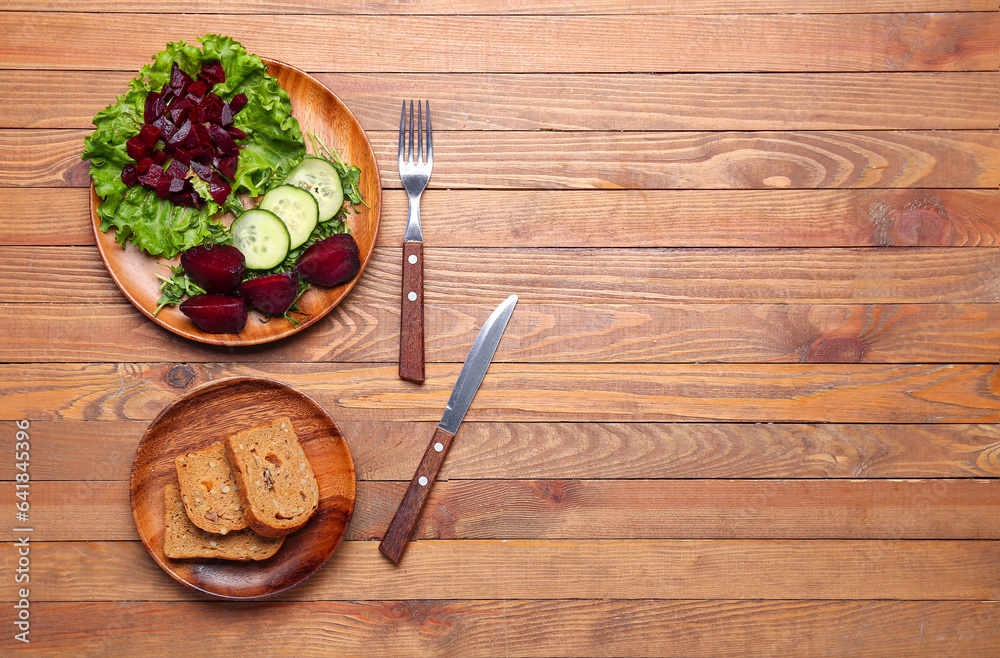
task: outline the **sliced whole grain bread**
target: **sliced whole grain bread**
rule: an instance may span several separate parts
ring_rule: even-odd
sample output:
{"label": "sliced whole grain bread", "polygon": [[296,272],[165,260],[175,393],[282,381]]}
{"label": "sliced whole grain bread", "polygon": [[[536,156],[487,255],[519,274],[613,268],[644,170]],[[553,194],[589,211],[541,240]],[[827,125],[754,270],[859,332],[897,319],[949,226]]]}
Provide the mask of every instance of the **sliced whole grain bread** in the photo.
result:
{"label": "sliced whole grain bread", "polygon": [[214,533],[223,534],[248,527],[234,477],[226,454],[225,447],[221,442],[216,442],[206,448],[177,457],[175,463],[182,500],[190,520],[200,529]]}
{"label": "sliced whole grain bread", "polygon": [[297,438],[289,418],[281,417],[270,422],[230,436],[224,442],[247,520],[252,529],[264,536],[275,537],[286,535],[304,526],[317,509],[319,500],[318,485],[312,467]]}
{"label": "sliced whole grain bread", "polygon": [[172,559],[213,558],[242,561],[264,560],[274,555],[282,545],[284,538],[269,538],[261,536],[248,529],[230,532],[225,536],[206,532],[191,523],[182,501],[179,486],[175,484],[168,484],[165,488],[165,528],[163,549],[166,556]]}

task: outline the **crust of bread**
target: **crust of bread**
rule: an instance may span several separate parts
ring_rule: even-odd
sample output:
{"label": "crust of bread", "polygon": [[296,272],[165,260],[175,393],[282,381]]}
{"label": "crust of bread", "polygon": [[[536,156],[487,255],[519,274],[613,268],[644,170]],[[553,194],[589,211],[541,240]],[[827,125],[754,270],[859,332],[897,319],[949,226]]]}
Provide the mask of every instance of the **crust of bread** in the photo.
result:
{"label": "crust of bread", "polygon": [[274,555],[282,545],[284,538],[270,538],[261,536],[248,529],[236,531],[223,535],[206,532],[193,524],[187,514],[181,498],[179,486],[175,484],[168,484],[164,489],[165,511],[164,554],[171,559],[213,558],[240,561],[256,561],[268,559]]}
{"label": "crust of bread", "polygon": [[175,463],[182,500],[188,516],[194,525],[205,531],[224,535],[232,531],[241,530],[249,526],[237,491],[237,487],[224,446],[220,441],[201,450],[176,457]]}
{"label": "crust of bread", "polygon": [[318,484],[311,465],[298,440],[289,417],[280,417],[272,421],[230,436],[224,443],[247,521],[254,531],[269,538],[283,536],[302,528],[318,508],[319,497]]}

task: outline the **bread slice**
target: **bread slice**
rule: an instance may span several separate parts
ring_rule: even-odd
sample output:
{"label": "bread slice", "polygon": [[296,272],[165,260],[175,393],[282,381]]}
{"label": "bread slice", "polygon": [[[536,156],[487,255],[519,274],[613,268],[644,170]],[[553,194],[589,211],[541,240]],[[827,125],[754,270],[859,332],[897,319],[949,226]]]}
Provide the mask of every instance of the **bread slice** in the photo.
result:
{"label": "bread slice", "polygon": [[222,442],[216,442],[204,449],[177,457],[175,463],[182,499],[189,518],[200,529],[214,533],[223,534],[248,527],[231,468]]}
{"label": "bread slice", "polygon": [[179,486],[175,484],[168,484],[165,488],[165,516],[164,553],[170,559],[213,558],[241,561],[264,560],[273,556],[282,545],[284,538],[268,538],[260,536],[249,529],[231,532],[225,536],[206,532],[197,527],[190,521],[182,501]]}
{"label": "bread slice", "polygon": [[295,434],[289,417],[280,417],[268,423],[238,433],[227,438],[225,445],[248,523],[253,530],[264,536],[275,537],[286,535],[304,526],[317,509],[319,500],[318,485],[310,463]]}

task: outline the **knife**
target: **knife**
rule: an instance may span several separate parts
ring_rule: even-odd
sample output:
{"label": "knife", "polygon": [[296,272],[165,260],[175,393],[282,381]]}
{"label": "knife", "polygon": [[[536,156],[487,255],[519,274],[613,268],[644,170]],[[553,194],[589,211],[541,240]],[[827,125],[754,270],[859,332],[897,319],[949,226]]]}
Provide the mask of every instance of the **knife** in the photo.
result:
{"label": "knife", "polygon": [[472,402],[489,367],[518,299],[517,295],[511,295],[497,307],[485,322],[474,342],[459,375],[441,420],[437,427],[396,512],[384,535],[379,547],[380,552],[393,562],[398,563],[403,553],[453,439]]}

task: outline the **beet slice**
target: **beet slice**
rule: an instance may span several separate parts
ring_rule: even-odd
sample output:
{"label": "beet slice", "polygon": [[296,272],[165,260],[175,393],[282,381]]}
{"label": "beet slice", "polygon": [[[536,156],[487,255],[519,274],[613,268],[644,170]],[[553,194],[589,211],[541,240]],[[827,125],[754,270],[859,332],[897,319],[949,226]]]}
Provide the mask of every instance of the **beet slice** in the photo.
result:
{"label": "beet slice", "polygon": [[207,76],[203,73],[199,72],[196,76],[196,80],[203,82],[206,86],[206,91],[211,91],[216,84],[215,80]]}
{"label": "beet slice", "polygon": [[216,172],[209,166],[201,163],[196,160],[191,160],[190,165],[191,169],[203,180],[210,183],[213,174]]}
{"label": "beet slice", "polygon": [[234,140],[241,139],[246,139],[247,135],[244,131],[234,126],[227,126],[226,130]]}
{"label": "beet slice", "polygon": [[146,172],[150,166],[154,163],[153,159],[149,157],[145,157],[139,161],[135,168],[138,174],[142,174]]}
{"label": "beet slice", "polygon": [[[167,168],[164,173],[168,178],[183,179],[186,175],[188,171],[188,165],[179,161],[178,159],[174,159]],[[180,189],[171,191],[180,191]]]}
{"label": "beet slice", "polygon": [[191,110],[196,104],[189,98],[185,98],[175,102],[168,111],[172,122],[179,127],[188,117]]}
{"label": "beet slice", "polygon": [[199,78],[192,82],[187,89],[188,98],[193,97],[200,99],[208,92],[208,85],[204,80]]}
{"label": "beet slice", "polygon": [[232,111],[234,115],[240,111],[246,104],[248,100],[246,94],[242,93],[238,93],[229,101]]}
{"label": "beet slice", "polygon": [[149,124],[156,119],[165,110],[165,105],[159,92],[151,91],[145,100],[144,113],[144,121]]}
{"label": "beet slice", "polygon": [[212,163],[212,151],[211,147],[199,146],[188,150],[188,154],[192,163],[196,161],[207,165]]}
{"label": "beet slice", "polygon": [[154,120],[153,125],[161,130],[161,137],[164,142],[169,142],[176,132],[177,128],[172,122],[169,116],[165,115],[161,115]]}
{"label": "beet slice", "polygon": [[243,299],[236,296],[213,294],[193,296],[184,301],[180,306],[180,310],[199,328],[208,333],[237,333],[243,329],[246,323],[248,315]]}
{"label": "beet slice", "polygon": [[181,264],[189,278],[207,292],[214,293],[228,293],[238,286],[245,272],[245,256],[238,248],[228,245],[199,245],[187,249],[181,256]]}
{"label": "beet slice", "polygon": [[220,123],[223,104],[222,99],[217,95],[210,92],[197,104],[197,115],[201,122]]}
{"label": "beet slice", "polygon": [[238,162],[237,155],[220,159],[217,166],[220,173],[230,180],[235,180],[238,168]]}
{"label": "beet slice", "polygon": [[146,172],[138,177],[139,182],[154,189],[156,189],[160,179],[164,177],[162,167],[157,164],[153,164],[148,168]]}
{"label": "beet slice", "polygon": [[150,146],[142,142],[137,135],[137,136],[131,138],[126,141],[126,150],[129,156],[135,160],[138,161],[147,156],[150,152]]}
{"label": "beet slice", "polygon": [[238,148],[233,139],[225,129],[216,124],[209,124],[209,136],[222,156],[233,156],[238,154]]}
{"label": "beet slice", "polygon": [[220,119],[219,123],[223,126],[230,126],[233,122],[233,115],[230,104],[227,102],[223,103],[220,114]]}
{"label": "beet slice", "polygon": [[183,94],[184,89],[194,81],[189,75],[182,71],[175,61],[172,66],[171,75],[170,86],[175,90],[175,94],[179,96]]}
{"label": "beet slice", "polygon": [[224,205],[227,198],[231,192],[231,186],[218,172],[214,172],[209,182],[209,192],[215,202],[220,205]]}
{"label": "beet slice", "polygon": [[212,79],[217,83],[221,83],[225,81],[225,72],[220,62],[216,60],[216,61],[209,62],[203,65],[200,72],[207,77]]}
{"label": "beet slice", "polygon": [[238,286],[236,292],[252,306],[262,312],[272,314],[283,314],[291,307],[298,295],[299,289],[299,277],[295,271],[262,276],[245,281]]}
{"label": "beet slice", "polygon": [[145,124],[136,137],[142,143],[149,147],[153,147],[161,135],[162,131],[159,127],[151,124]]}
{"label": "beet slice", "polygon": [[191,129],[192,124],[190,120],[185,120],[177,129],[174,135],[167,140],[167,143],[171,145],[179,145],[185,140]]}
{"label": "beet slice", "polygon": [[161,165],[168,159],[168,155],[164,151],[160,150],[154,150],[151,155],[154,164]]}
{"label": "beet slice", "polygon": [[138,177],[136,167],[130,164],[126,164],[123,168],[121,175],[122,182],[128,187],[135,186],[138,182]]}
{"label": "beet slice", "polygon": [[307,248],[298,259],[295,269],[304,280],[324,286],[335,286],[351,281],[360,269],[359,249],[355,239],[349,234],[336,234],[314,244]]}

